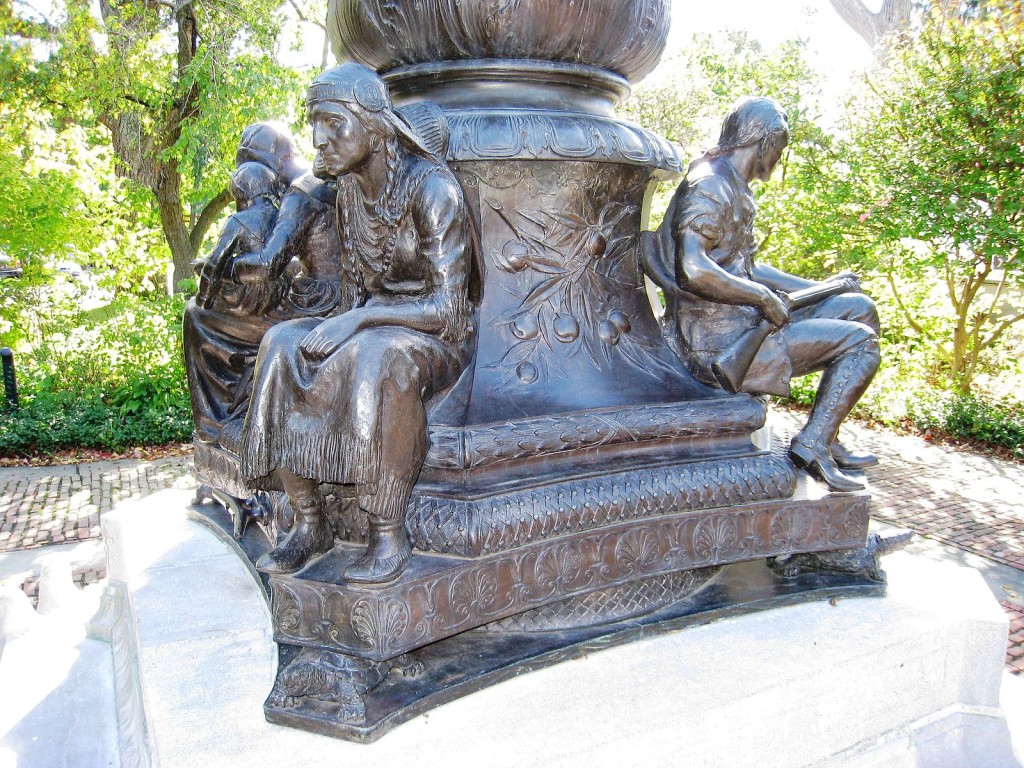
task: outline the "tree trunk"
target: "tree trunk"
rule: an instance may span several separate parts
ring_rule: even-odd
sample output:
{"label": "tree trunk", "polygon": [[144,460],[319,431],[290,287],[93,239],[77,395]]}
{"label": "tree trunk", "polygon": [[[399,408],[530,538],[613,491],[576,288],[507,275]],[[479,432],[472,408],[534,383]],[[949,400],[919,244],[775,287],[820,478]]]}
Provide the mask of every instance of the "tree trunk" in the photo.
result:
{"label": "tree trunk", "polygon": [[881,9],[876,13],[871,12],[864,4],[862,0],[829,0],[832,6],[843,20],[866,41],[873,51],[878,52],[884,38],[891,33],[904,30],[909,26],[911,15],[911,0],[884,0]]}
{"label": "tree trunk", "polygon": [[180,192],[180,177],[177,171],[176,163],[164,163],[160,170],[157,183],[153,189],[156,198],[163,231],[171,251],[173,264],[173,281],[175,288],[182,280],[192,276],[191,262],[195,259],[198,249],[193,247],[188,226],[185,221]]}

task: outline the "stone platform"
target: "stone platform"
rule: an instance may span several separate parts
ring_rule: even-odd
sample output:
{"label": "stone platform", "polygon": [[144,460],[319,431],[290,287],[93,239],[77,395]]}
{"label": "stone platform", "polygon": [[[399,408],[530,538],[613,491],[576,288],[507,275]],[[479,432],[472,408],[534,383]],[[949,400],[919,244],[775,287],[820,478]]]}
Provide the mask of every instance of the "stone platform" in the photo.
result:
{"label": "stone platform", "polygon": [[730,766],[1014,766],[1006,723],[998,701],[1007,622],[977,573],[897,554],[885,559],[891,582],[885,598],[847,598],[786,607],[649,636],[511,679],[420,715],[370,745],[352,744],[266,723],[262,704],[273,682],[277,656],[264,594],[240,557],[208,529],[186,518],[188,492],[167,491],[103,517],[108,554],[115,662],[124,765],[196,766],[221,765],[271,766],[360,764],[365,766],[483,764],[494,766],[655,765]]}

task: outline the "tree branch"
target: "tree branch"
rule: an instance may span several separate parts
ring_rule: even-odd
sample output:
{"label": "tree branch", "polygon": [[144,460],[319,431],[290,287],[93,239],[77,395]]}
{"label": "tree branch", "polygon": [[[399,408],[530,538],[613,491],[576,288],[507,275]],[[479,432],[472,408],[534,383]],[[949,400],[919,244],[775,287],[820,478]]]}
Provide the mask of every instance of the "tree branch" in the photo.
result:
{"label": "tree branch", "polygon": [[954,309],[959,313],[961,307],[961,303],[956,293],[956,287],[955,276],[947,258],[943,265],[944,281],[946,286],[947,294]]}
{"label": "tree branch", "polygon": [[311,24],[325,31],[327,30],[326,26],[323,22],[307,17],[295,0],[288,0],[290,6],[291,6],[300,22]]}
{"label": "tree branch", "polygon": [[225,207],[233,200],[229,188],[224,188],[205,206],[189,235],[190,242],[193,252],[198,253],[207,232],[216,221]]}
{"label": "tree branch", "polygon": [[923,335],[924,333],[923,327],[915,321],[913,316],[903,302],[901,298],[900,292],[897,287],[894,279],[891,273],[886,272],[885,275],[897,304],[900,309],[903,313],[908,324],[915,331]]}
{"label": "tree branch", "polygon": [[1002,335],[1007,330],[1013,325],[1024,319],[1024,311],[1001,322],[985,340],[981,342],[981,348],[986,349],[996,342]]}
{"label": "tree branch", "polygon": [[878,45],[877,15],[868,10],[861,0],[829,0],[832,6],[844,22],[854,30],[874,50]]}

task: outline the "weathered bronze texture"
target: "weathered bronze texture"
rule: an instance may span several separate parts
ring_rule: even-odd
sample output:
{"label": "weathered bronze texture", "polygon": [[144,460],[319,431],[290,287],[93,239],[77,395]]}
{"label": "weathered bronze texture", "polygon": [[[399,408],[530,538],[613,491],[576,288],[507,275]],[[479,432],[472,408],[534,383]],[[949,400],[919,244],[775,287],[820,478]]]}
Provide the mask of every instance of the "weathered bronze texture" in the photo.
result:
{"label": "weathered bronze texture", "polygon": [[913,537],[913,532],[908,531],[886,537],[875,534],[870,534],[867,545],[857,549],[795,554],[781,557],[769,557],[768,564],[773,570],[787,578],[792,578],[804,573],[824,572],[831,573],[847,573],[863,576],[879,583],[886,583],[886,575],[881,566],[881,557],[892,552],[897,551],[908,545]]}
{"label": "weathered bronze texture", "polygon": [[669,29],[669,2],[665,0],[593,0],[587,3],[567,3],[555,1],[490,3],[443,0],[415,3],[390,0],[329,0],[327,28],[337,58],[359,60],[379,71],[390,71],[404,67],[471,60],[515,61],[509,69],[527,68],[531,62],[567,63],[604,69],[634,82],[653,71],[664,49]]}
{"label": "weathered bronze texture", "polygon": [[[863,483],[841,472],[832,450],[840,426],[869,384],[879,364],[878,319],[873,302],[861,292],[855,277],[847,273],[819,284],[754,261],[757,245],[754,231],[755,203],[749,184],[755,180],[768,181],[789,140],[787,115],[775,101],[765,98],[751,98],[739,103],[725,119],[718,144],[693,163],[671,202],[660,231],[644,238],[643,259],[647,272],[666,292],[666,333],[676,351],[699,380],[735,391],[788,396],[791,378],[823,370],[814,408],[803,430],[791,440],[790,458],[836,492],[863,489]],[[845,464],[850,467],[849,455],[840,452]]]}
{"label": "weathered bronze texture", "polygon": [[[873,460],[834,443],[836,430],[877,366],[877,318],[852,275],[816,284],[754,264],[752,179],[768,179],[784,145],[785,117],[775,103],[756,100],[729,117],[719,148],[693,166],[659,232],[641,233],[653,181],[680,175],[684,166],[667,140],[615,117],[615,105],[660,56],[668,29],[668,0],[482,4],[439,0],[335,0],[328,14],[333,46],[346,63],[320,75],[309,88],[307,105],[317,157],[307,174],[290,138],[270,125],[248,129],[239,148],[238,211],[201,271],[200,294],[186,313],[186,347],[196,420],[197,503],[215,497],[231,512],[202,508],[258,568],[271,605],[282,665],[265,709],[270,720],[365,742],[421,711],[527,668],[633,637],[641,630],[797,598],[877,590],[874,551],[866,549],[869,498],[849,472]],[[762,393],[788,393],[789,376],[825,369],[818,402],[806,428],[786,447],[771,437]],[[664,288],[669,307],[663,327],[649,303],[644,273]],[[797,566],[824,570],[812,579]]]}

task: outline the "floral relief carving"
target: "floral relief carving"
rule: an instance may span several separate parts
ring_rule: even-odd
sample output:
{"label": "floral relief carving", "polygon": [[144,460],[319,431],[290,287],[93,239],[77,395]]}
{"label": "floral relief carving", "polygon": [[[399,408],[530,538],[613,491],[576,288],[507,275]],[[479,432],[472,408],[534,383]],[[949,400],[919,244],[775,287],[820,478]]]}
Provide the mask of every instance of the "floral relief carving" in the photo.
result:
{"label": "floral relief carving", "polygon": [[568,590],[573,588],[582,571],[582,557],[576,546],[565,544],[543,552],[539,555],[535,568],[535,578],[537,586],[545,593]]}
{"label": "floral relief carving", "polygon": [[474,613],[488,613],[488,609],[496,602],[498,587],[496,577],[492,571],[481,568],[465,574],[456,579],[451,586],[450,601],[453,612],[461,618],[465,618]]}
{"label": "floral relief carving", "polygon": [[785,510],[781,510],[773,516],[770,524],[769,533],[770,544],[773,548],[781,550],[791,550],[797,548],[806,543],[813,533],[811,516],[805,512]]}
{"label": "floral relief carving", "polygon": [[[774,551],[782,537],[811,529],[803,519],[832,513],[839,524],[845,517],[819,504],[794,516],[791,506],[782,515],[778,505],[739,516],[717,512],[687,513],[640,526],[624,525],[572,536],[555,544],[535,544],[493,556],[485,562],[453,561],[459,563],[413,585],[393,584],[377,596],[364,594],[352,605],[332,586],[293,590],[299,625],[291,628],[276,624],[285,642],[331,648],[358,656],[381,660],[502,617],[508,617],[571,597],[671,572],[706,568]],[[286,597],[288,579],[274,579],[275,617],[290,609]],[[820,532],[810,536],[796,536],[798,550],[813,551],[827,544]],[[837,546],[853,546],[863,538],[866,521],[861,510],[862,525]]]}
{"label": "floral relief carving", "polygon": [[386,650],[395,646],[408,627],[409,621],[409,610],[404,601],[396,598],[362,598],[355,603],[352,610],[351,623],[356,636],[360,641],[372,648]]}
{"label": "floral relief carving", "polygon": [[620,538],[615,548],[615,560],[617,565],[624,573],[644,573],[658,569],[661,563],[661,547],[654,533],[647,529],[630,530]]}
{"label": "floral relief carving", "polygon": [[275,594],[276,600],[274,605],[276,614],[275,621],[277,626],[286,631],[291,631],[299,628],[301,613],[300,603],[294,593],[280,586]]}
{"label": "floral relief carving", "polygon": [[720,562],[738,543],[738,530],[734,519],[723,515],[703,519],[695,530],[693,552],[701,562]]}

